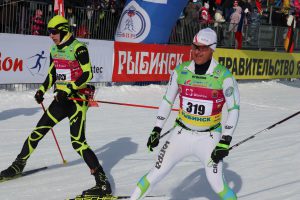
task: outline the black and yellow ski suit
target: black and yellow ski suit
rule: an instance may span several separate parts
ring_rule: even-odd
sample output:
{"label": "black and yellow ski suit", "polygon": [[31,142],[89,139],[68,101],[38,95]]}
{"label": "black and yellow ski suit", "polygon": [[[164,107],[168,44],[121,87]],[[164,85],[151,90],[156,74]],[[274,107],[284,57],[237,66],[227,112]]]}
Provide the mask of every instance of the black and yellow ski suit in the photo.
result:
{"label": "black and yellow ski suit", "polygon": [[[90,61],[88,51],[84,44],[77,40],[70,34],[68,37],[67,41],[60,45],[52,45],[50,52],[50,66],[47,77],[39,89],[43,94],[55,84],[56,92],[63,91],[67,93],[69,98],[70,97],[86,99],[86,95],[80,92],[81,91],[87,88],[87,84],[92,78],[91,64]],[[97,158],[93,151],[90,148],[86,141],[85,134],[86,113],[88,108],[87,102],[81,101],[66,100],[61,102],[54,99],[39,121],[36,127],[26,140],[18,157],[22,159],[27,160],[33,152],[42,138],[46,135],[49,130],[66,117],[68,117],[70,125],[70,133],[72,145],[76,152],[81,156],[92,171],[103,167],[101,167]]]}

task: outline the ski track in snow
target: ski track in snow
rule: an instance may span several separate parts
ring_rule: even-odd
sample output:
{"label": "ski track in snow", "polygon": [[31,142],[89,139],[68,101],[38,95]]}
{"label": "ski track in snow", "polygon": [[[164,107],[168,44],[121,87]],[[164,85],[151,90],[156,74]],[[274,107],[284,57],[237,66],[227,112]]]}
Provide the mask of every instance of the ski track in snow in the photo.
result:
{"label": "ski track in snow", "polygon": [[[225,160],[224,167],[225,178],[241,200],[300,200],[300,175],[299,171],[300,159],[299,115],[269,130],[258,135],[253,139],[232,150]],[[146,147],[146,143],[155,121],[157,110],[153,109],[138,108],[100,103],[100,108],[90,108],[87,115],[87,128],[86,133],[87,141],[98,157],[108,176],[115,194],[120,195],[130,195],[138,180],[153,166],[158,151],[157,147],[153,153],[149,153]],[[73,197],[94,185],[94,180],[85,164],[72,148],[70,141],[68,121],[66,119],[53,128],[64,156],[68,163],[63,165],[51,132],[46,135],[28,161],[25,170],[29,170],[45,166],[50,168],[38,173],[0,184],[0,200],[36,200],[40,199],[57,200]],[[299,100],[300,96],[300,81],[296,80],[292,82],[284,81],[252,82],[239,82],[239,87],[241,95],[241,109],[239,123],[233,138],[232,145],[300,110]],[[40,106],[34,102],[34,90],[21,92],[0,90],[1,99],[0,108],[0,132],[1,136],[0,149],[0,170],[7,168],[18,154],[26,138],[36,125],[43,112]],[[145,199],[170,200],[218,200],[217,195],[213,193],[206,179],[203,166],[194,156],[183,160],[155,187],[149,195],[167,195],[163,197]],[[96,99],[107,101],[158,106],[165,92],[166,86],[150,85],[148,86],[124,86],[98,87],[96,95]],[[173,124],[176,117],[176,112],[172,112],[162,132],[167,131]],[[48,106],[54,97],[51,92],[45,95],[44,105]],[[178,99],[173,107],[178,109]]]}

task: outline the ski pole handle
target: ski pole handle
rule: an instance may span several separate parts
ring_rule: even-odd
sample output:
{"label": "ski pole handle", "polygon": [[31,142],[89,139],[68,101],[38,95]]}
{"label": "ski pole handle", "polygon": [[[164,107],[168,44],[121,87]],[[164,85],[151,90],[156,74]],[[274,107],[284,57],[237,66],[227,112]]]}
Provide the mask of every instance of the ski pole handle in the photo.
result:
{"label": "ski pole handle", "polygon": [[164,137],[172,131],[175,127],[173,127],[167,131],[160,136],[160,139]]}

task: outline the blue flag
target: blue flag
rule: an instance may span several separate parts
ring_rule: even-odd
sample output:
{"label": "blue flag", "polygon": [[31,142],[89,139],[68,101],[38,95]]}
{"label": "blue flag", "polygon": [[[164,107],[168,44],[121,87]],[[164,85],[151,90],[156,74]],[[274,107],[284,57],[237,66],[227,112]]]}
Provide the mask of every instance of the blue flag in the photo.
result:
{"label": "blue flag", "polygon": [[186,0],[131,0],[127,1],[122,13],[116,32],[115,36],[115,40],[124,42],[141,43],[152,43],[163,44],[168,42],[172,29],[175,25],[181,13],[186,5],[188,1]]}

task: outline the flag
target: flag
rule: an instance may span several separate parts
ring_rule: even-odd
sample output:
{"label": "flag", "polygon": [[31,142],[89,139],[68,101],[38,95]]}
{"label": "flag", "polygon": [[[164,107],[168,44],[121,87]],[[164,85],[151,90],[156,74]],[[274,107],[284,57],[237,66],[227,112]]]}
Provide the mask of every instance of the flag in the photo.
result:
{"label": "flag", "polygon": [[276,7],[280,7],[282,3],[282,0],[275,0],[274,4],[275,6]]}
{"label": "flag", "polygon": [[294,34],[294,26],[295,20],[293,19],[291,24],[288,28],[288,33],[287,31],[286,37],[284,41],[284,47],[286,51],[287,52],[292,53],[294,49],[294,38],[293,40]]}
{"label": "flag", "polygon": [[263,12],[262,7],[261,0],[255,0],[255,2],[257,9],[257,11],[261,16]]}
{"label": "flag", "polygon": [[294,1],[295,15],[296,19],[299,18],[300,14],[300,2],[297,0]]}
{"label": "flag", "polygon": [[241,16],[240,20],[238,24],[237,31],[235,32],[236,48],[237,49],[241,49],[242,47],[242,38],[243,40],[242,36],[243,37],[242,33],[243,29],[243,25],[244,21],[245,13],[242,13]]}
{"label": "flag", "polygon": [[54,10],[55,14],[60,15],[64,17],[65,16],[64,7],[64,0],[54,0]]}

